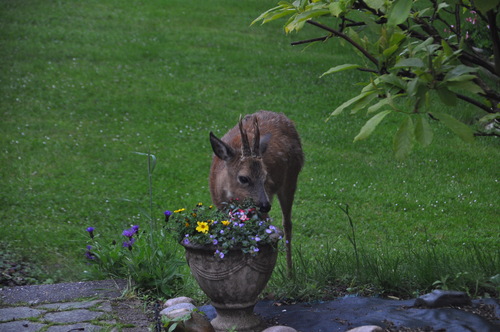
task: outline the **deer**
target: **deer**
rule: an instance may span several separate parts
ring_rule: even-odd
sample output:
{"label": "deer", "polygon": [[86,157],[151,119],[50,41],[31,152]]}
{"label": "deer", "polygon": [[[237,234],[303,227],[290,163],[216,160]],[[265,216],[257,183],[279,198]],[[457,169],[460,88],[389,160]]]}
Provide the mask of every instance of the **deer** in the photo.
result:
{"label": "deer", "polygon": [[304,164],[304,157],[300,138],[293,122],[283,114],[267,111],[259,111],[241,118],[238,124],[230,130],[220,139],[210,132],[210,143],[214,153],[210,170],[209,181],[211,197],[214,205],[221,209],[223,203],[235,198],[242,199],[251,198],[262,213],[267,214],[271,210],[273,197],[277,195],[282,212],[282,224],[285,237],[286,261],[289,274],[292,270],[292,207],[297,186],[298,176]]}

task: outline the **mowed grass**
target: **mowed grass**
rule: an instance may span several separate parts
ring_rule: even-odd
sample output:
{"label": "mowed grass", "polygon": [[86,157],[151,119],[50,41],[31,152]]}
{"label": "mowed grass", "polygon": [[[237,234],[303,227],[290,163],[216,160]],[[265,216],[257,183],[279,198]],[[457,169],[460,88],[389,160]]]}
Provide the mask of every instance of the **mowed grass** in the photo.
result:
{"label": "mowed grass", "polygon": [[[432,147],[417,150],[403,162],[394,160],[391,149],[392,137],[400,120],[395,116],[379,126],[371,139],[353,144],[352,140],[368,117],[346,114],[324,121],[337,105],[360,92],[354,83],[364,77],[362,73],[350,72],[319,78],[329,67],[354,60],[355,54],[337,43],[317,44],[305,49],[290,46],[291,41],[319,36],[323,33],[308,27],[302,35],[284,36],[279,22],[263,26],[248,26],[253,19],[274,4],[268,1],[152,1],[140,2],[114,1],[0,1],[0,87],[1,141],[0,200],[2,231],[0,237],[3,252],[14,252],[45,271],[37,277],[39,282],[82,280],[86,268],[84,254],[87,227],[92,226],[101,233],[119,238],[121,231],[133,224],[147,224],[142,208],[149,208],[146,158],[132,152],[153,153],[159,161],[153,175],[154,208],[159,224],[164,210],[192,206],[198,202],[209,202],[208,175],[212,154],[208,138],[209,130],[220,136],[235,125],[240,115],[264,109],[282,112],[294,120],[302,139],[307,162],[300,177],[294,212],[294,235],[298,272],[305,278],[289,289],[282,274],[276,272],[270,286],[297,296],[322,293],[321,285],[375,283],[386,290],[395,282],[400,293],[431,289],[433,281],[468,279],[484,283],[500,272],[499,145],[497,137],[480,138],[469,146],[434,122],[436,137]],[[362,262],[363,278],[353,260],[352,229],[345,214],[337,207],[348,205]],[[464,104],[448,110],[466,122],[474,118],[478,111]],[[279,222],[279,207],[276,201],[271,215]],[[315,281],[322,272],[324,280],[317,286]],[[424,277],[414,279],[419,270]],[[446,262],[441,269],[433,265]]]}

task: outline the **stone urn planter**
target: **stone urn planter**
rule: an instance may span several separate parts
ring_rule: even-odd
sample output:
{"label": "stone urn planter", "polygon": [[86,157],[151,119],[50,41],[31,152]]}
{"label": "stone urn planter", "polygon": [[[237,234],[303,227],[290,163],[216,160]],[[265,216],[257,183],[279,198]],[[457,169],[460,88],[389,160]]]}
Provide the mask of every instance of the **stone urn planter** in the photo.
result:
{"label": "stone urn planter", "polygon": [[239,332],[259,332],[266,328],[259,318],[253,312],[254,307],[257,302],[258,296],[265,287],[271,276],[277,259],[278,252],[276,248],[271,245],[261,246],[257,255],[244,254],[240,249],[233,249],[222,259],[213,255],[216,247],[182,243],[186,251],[186,258],[191,272],[204,292],[210,299],[213,306],[216,310],[217,316],[210,322],[217,332],[227,331],[233,327]]}

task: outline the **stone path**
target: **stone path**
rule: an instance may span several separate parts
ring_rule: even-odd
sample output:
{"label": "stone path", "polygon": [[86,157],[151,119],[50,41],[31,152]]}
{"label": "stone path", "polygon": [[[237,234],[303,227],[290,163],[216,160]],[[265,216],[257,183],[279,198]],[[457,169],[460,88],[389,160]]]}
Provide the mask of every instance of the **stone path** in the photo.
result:
{"label": "stone path", "polygon": [[[90,331],[131,332],[154,331],[155,327],[144,311],[143,305],[139,300],[123,298],[122,294],[126,286],[126,282],[109,280],[46,285],[24,286],[0,289],[0,332],[51,332]],[[343,332],[355,327],[367,325],[377,325],[386,328],[392,325],[413,328],[419,331],[439,331],[468,332],[472,331],[491,332],[500,331],[500,303],[495,299],[473,300],[471,309],[488,308],[488,318],[474,312],[455,308],[419,308],[414,306],[415,299],[404,301],[357,297],[350,297],[324,302],[285,304],[281,305],[272,301],[260,301],[254,311],[273,326],[280,325],[289,326],[301,332]],[[199,308],[211,319],[215,316],[214,308],[208,305]]]}
{"label": "stone path", "polygon": [[20,331],[33,332],[37,331],[52,332],[83,331],[124,331],[131,332],[148,331],[150,323],[140,303],[135,300],[125,300],[121,298],[122,293],[126,286],[126,281],[117,281],[107,280],[75,283],[65,283],[53,285],[24,286],[0,289],[0,332],[16,332]]}

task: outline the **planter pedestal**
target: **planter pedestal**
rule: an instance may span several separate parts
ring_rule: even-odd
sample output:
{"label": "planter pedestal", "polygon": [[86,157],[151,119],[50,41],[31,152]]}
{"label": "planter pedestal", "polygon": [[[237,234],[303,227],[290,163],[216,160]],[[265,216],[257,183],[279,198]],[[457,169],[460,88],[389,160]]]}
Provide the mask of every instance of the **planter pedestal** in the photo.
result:
{"label": "planter pedestal", "polygon": [[258,296],[266,286],[275,266],[278,252],[271,245],[263,246],[256,256],[242,253],[240,249],[231,250],[223,259],[214,256],[215,248],[186,244],[182,244],[186,250],[186,259],[193,275],[201,288],[210,299],[217,313],[217,317],[210,322],[217,332],[222,332],[234,328],[239,332],[259,332],[266,328],[259,318],[253,312],[254,307],[257,302]]}

